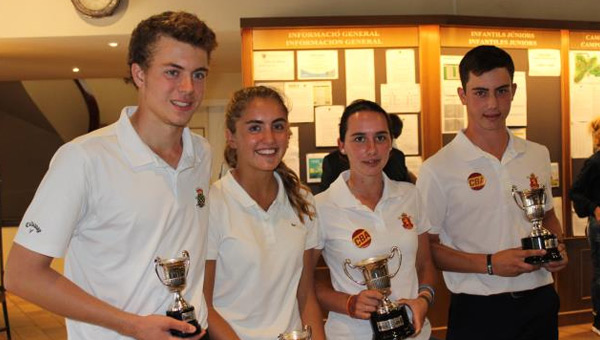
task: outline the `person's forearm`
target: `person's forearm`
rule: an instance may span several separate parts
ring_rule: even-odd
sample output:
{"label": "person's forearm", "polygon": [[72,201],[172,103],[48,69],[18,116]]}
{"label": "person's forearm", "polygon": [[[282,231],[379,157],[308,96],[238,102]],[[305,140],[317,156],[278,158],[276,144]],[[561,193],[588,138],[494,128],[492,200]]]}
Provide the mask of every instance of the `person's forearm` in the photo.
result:
{"label": "person's forearm", "polygon": [[432,286],[436,283],[436,274],[435,267],[433,263],[431,252],[431,247],[429,243],[429,237],[427,233],[419,235],[419,247],[417,253],[416,266],[418,279],[420,285],[424,284]]}
{"label": "person's forearm", "polygon": [[72,282],[49,267],[52,258],[46,257],[43,264],[37,261],[42,255],[37,254],[37,256],[21,246],[14,243],[7,262],[5,282],[7,290],[47,310],[74,320],[78,320],[114,330],[124,335],[132,336],[134,332],[133,326],[137,316],[118,309],[88,294]]}
{"label": "person's forearm", "polygon": [[475,254],[462,252],[448,247],[437,242],[431,242],[431,249],[435,265],[436,265],[439,270],[466,273],[487,273],[487,263],[485,254]]}
{"label": "person's forearm", "polygon": [[312,339],[325,339],[325,334],[323,324],[323,317],[322,312],[316,297],[314,279],[314,273],[320,252],[316,250],[311,249],[305,251],[303,261],[303,272],[299,284],[297,297],[301,316],[303,323],[311,326],[312,330]]}
{"label": "person's forearm", "polygon": [[212,340],[238,340],[240,339],[233,329],[229,324],[213,307],[208,307],[208,320],[210,336]]}

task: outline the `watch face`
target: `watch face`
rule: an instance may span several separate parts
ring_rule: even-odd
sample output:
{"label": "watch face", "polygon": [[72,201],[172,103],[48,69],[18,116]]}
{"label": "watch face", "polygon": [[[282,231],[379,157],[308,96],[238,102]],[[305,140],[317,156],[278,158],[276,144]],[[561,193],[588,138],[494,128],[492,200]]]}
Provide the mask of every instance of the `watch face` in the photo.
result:
{"label": "watch face", "polygon": [[119,4],[120,0],[71,0],[77,10],[84,15],[96,18],[110,16],[114,11]]}

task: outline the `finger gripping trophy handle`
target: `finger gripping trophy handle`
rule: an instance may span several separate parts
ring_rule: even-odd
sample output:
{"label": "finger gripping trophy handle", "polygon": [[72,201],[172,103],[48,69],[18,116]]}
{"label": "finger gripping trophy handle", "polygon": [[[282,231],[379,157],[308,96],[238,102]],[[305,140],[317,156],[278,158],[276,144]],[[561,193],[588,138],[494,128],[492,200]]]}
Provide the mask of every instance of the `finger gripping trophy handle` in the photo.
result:
{"label": "finger gripping trophy handle", "polygon": [[511,190],[511,194],[518,207],[522,210],[526,210],[525,209],[524,205],[520,196],[517,192],[518,192],[517,187],[513,185]]}
{"label": "finger gripping trophy handle", "polygon": [[347,267],[349,267],[353,269],[357,267],[353,265],[352,266],[350,259],[346,259],[344,262],[344,264],[343,269],[345,273],[351,280],[359,285],[364,285],[367,283],[365,282],[359,282],[355,280],[348,270]]}
{"label": "finger gripping trophy handle", "polygon": [[399,271],[401,266],[402,260],[402,255],[397,246],[395,246],[391,248],[391,253],[389,257],[388,258],[390,261],[394,256],[394,254],[398,254],[399,259],[397,268],[393,274],[389,275],[390,278],[393,278]]}

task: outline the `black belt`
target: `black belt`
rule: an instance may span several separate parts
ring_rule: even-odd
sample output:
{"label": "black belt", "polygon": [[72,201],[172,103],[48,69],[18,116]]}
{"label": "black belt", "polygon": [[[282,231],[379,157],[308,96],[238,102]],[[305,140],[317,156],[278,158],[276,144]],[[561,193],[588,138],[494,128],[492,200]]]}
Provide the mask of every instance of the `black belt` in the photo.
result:
{"label": "black belt", "polygon": [[510,297],[514,299],[518,299],[530,296],[536,294],[542,290],[552,286],[551,284],[547,285],[546,285],[538,287],[533,289],[520,291],[502,293],[491,295],[500,297],[503,296]]}
{"label": "black belt", "polygon": [[488,296],[482,295],[466,294],[468,293],[453,294],[458,296],[462,296],[476,298],[505,298],[518,299],[527,297],[532,296],[536,294],[545,289],[552,288],[552,283],[547,285],[541,286],[533,289],[520,291],[508,292],[489,295]]}

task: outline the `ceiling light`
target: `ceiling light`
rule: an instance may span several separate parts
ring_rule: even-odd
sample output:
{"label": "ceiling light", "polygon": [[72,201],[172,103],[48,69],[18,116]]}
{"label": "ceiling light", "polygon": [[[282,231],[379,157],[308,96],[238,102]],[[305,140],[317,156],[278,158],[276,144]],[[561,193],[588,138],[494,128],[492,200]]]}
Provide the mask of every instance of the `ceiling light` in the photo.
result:
{"label": "ceiling light", "polygon": [[113,48],[118,46],[118,43],[116,42],[110,42],[107,44],[111,47],[113,47]]}
{"label": "ceiling light", "polygon": [[77,67],[75,67],[71,70],[76,73],[80,71],[81,70]]}

